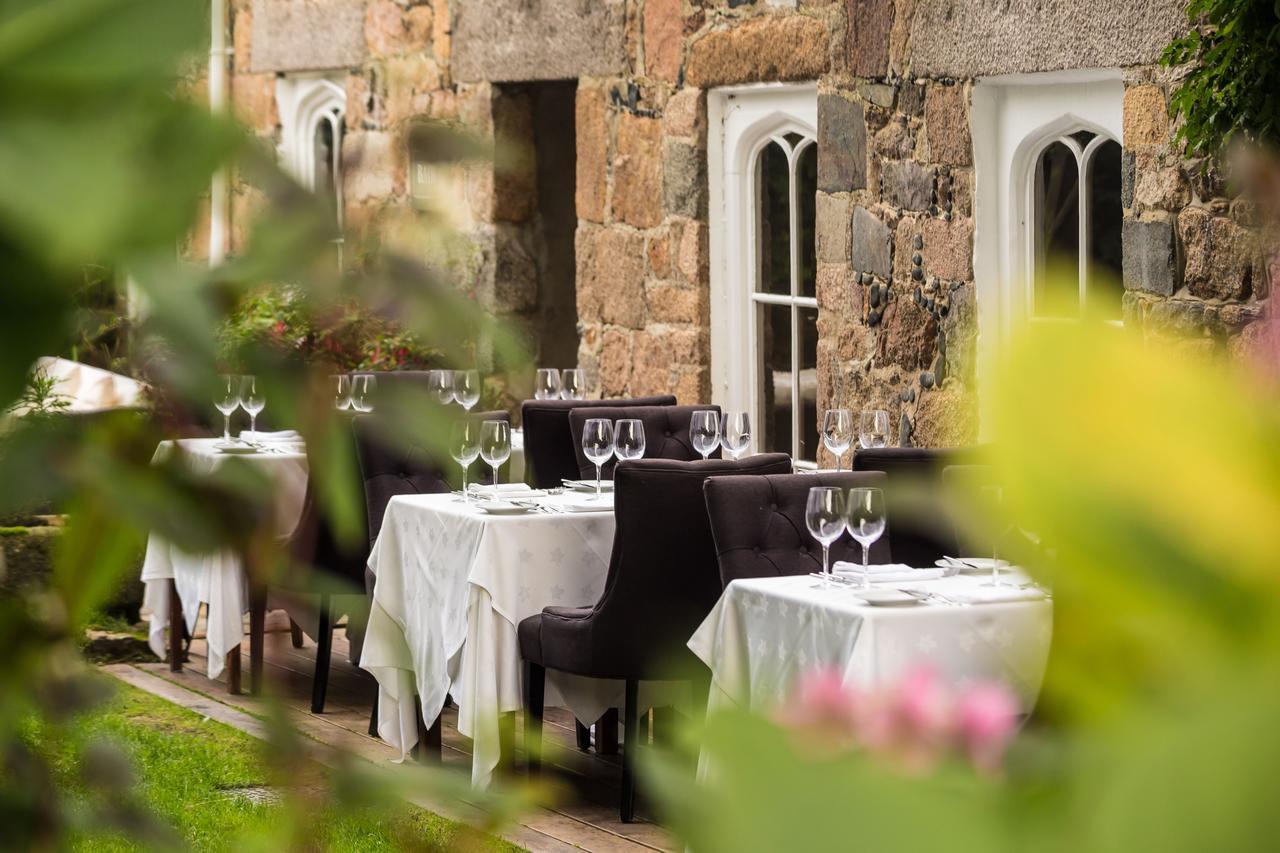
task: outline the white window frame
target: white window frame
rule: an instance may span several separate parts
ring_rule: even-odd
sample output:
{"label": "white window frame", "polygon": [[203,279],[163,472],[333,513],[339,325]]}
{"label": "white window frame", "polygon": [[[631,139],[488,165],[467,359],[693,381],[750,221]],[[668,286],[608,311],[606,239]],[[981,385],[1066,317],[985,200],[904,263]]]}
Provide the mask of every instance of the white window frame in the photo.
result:
{"label": "white window frame", "polygon": [[[1014,327],[1032,318],[1036,260],[1037,169],[1043,151],[1054,142],[1066,138],[1079,163],[1084,153],[1068,135],[1083,129],[1098,135],[1090,144],[1090,158],[1103,138],[1119,142],[1123,139],[1123,77],[1117,68],[980,78],[974,86],[971,119],[975,158],[975,276],[978,324],[977,378],[979,389],[979,438],[990,439],[992,394],[988,393],[1002,349]],[[1082,217],[1087,216],[1085,171],[1080,172]],[[1082,221],[1081,257],[1087,257],[1086,224]],[[1081,292],[1088,264],[1081,264]]]}
{"label": "white window frame", "polygon": [[[817,89],[815,83],[761,84],[713,89],[708,94],[708,151],[711,298],[712,400],[727,411],[748,411],[754,420],[751,450],[756,451],[763,426],[763,401],[757,371],[761,331],[755,315],[759,305],[785,305],[792,308],[792,456],[799,466],[801,403],[798,307],[817,308],[817,298],[799,295],[799,241],[794,238],[798,228],[799,207],[794,177],[799,155],[817,140]],[[766,146],[776,141],[783,145],[792,174],[790,209],[791,294],[760,293],[757,159]],[[792,132],[803,138],[794,148],[783,138]]]}
{"label": "white window frame", "polygon": [[346,104],[346,90],[338,80],[324,76],[282,76],[276,80],[276,97],[282,125],[282,140],[277,152],[286,169],[309,191],[314,192],[316,168],[314,139],[316,130],[322,122],[330,125],[334,146],[332,169],[338,225],[343,224],[343,180],[341,154]]}

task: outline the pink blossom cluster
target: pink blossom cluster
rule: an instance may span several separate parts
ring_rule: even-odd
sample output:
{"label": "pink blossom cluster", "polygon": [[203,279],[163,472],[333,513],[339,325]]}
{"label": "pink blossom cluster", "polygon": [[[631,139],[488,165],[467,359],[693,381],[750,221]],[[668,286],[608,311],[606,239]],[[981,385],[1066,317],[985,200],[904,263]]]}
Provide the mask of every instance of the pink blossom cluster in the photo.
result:
{"label": "pink blossom cluster", "polygon": [[1009,689],[1001,683],[982,683],[962,689],[951,688],[932,667],[921,666],[910,669],[896,685],[872,692],[846,684],[840,671],[833,668],[813,670],[801,677],[795,701],[780,716],[780,721],[801,736],[802,743],[829,753],[831,749],[860,750],[889,761],[909,773],[926,773],[941,761],[954,756],[966,757],[981,773],[997,773],[1019,722],[1019,704]]}

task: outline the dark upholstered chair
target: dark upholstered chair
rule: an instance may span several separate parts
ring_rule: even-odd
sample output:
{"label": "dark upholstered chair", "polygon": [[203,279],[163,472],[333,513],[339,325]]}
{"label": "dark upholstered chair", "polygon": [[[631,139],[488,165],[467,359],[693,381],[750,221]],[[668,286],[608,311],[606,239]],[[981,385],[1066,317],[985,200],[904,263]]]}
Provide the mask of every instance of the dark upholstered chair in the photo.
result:
{"label": "dark upholstered chair", "polygon": [[942,486],[942,472],[944,468],[964,461],[970,451],[960,448],[939,449],[917,448],[882,448],[855,451],[852,465],[853,471],[882,471],[886,473],[886,507],[892,526],[889,542],[895,561],[918,567],[932,566],[939,557],[956,554],[957,544],[954,525],[946,507]]}
{"label": "dark upholstered chair", "polygon": [[[845,473],[785,474],[765,476],[723,476],[710,478],[705,484],[705,499],[717,553],[722,584],[726,586],[735,579],[809,574],[822,569],[822,547],[807,531],[805,519],[806,502],[811,487],[832,486],[847,490],[857,487],[884,487],[886,476],[879,472]],[[830,559],[861,563],[861,546],[846,534],[830,546]],[[887,528],[885,533],[870,549],[871,563],[890,563],[889,532]]]}
{"label": "dark upholstered chair", "polygon": [[563,478],[577,479],[580,475],[574,443],[570,432],[569,415],[574,408],[653,406],[673,406],[677,400],[671,394],[622,400],[527,400],[522,405],[522,424],[525,445],[526,481],[535,488],[551,488],[560,486]]}
{"label": "dark upholstered chair", "polygon": [[648,459],[620,463],[615,472],[615,538],[604,593],[593,607],[550,607],[522,621],[517,628],[521,653],[526,662],[527,714],[525,732],[531,772],[537,773],[546,668],[588,677],[625,680],[624,731],[624,766],[621,813],[624,822],[634,818],[634,757],[638,742],[638,684],[642,679],[687,680],[706,686],[706,667],[686,648],[687,641],[718,600],[721,589],[716,553],[703,497],[703,485],[708,477],[725,474],[779,474],[791,471],[791,459],[783,454],[764,454],[737,461],[719,460],[688,462]]}
{"label": "dark upholstered chair", "polygon": [[[627,417],[644,421],[646,444],[645,458],[690,461],[700,460],[702,456],[693,448],[690,438],[691,415],[696,411],[712,410],[720,414],[720,407],[712,405],[682,406],[664,406],[574,408],[569,415],[570,431],[577,460],[579,477],[593,479],[596,475],[595,465],[587,459],[581,445],[586,421],[593,418],[604,418],[614,422]],[[612,480],[616,459],[611,459],[602,466],[603,478]],[[718,446],[711,458],[722,458]]]}

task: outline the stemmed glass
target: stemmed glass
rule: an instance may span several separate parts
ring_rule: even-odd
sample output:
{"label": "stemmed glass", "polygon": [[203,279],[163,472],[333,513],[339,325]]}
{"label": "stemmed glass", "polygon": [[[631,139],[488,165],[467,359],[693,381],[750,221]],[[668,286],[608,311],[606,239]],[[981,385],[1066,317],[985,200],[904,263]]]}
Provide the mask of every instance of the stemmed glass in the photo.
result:
{"label": "stemmed glass", "polygon": [[479,456],[492,468],[494,485],[499,484],[498,469],[510,458],[511,450],[510,425],[507,420],[484,420],[481,427],[479,445]]}
{"label": "stemmed glass", "polygon": [[638,419],[619,419],[614,426],[615,440],[614,452],[619,462],[643,458],[646,447],[646,440],[643,421]]}
{"label": "stemmed glass", "polygon": [[240,395],[241,387],[239,377],[232,375],[221,375],[216,389],[214,403],[216,408],[224,417],[224,431],[223,442],[230,442],[229,419],[240,405]]}
{"label": "stemmed glass", "polygon": [[549,368],[537,369],[536,375],[534,395],[537,400],[559,399],[561,390],[560,373],[557,369]]}
{"label": "stemmed glass", "polygon": [[805,520],[808,531],[823,547],[823,584],[830,583],[829,548],[845,531],[846,526],[844,493],[841,489],[834,487],[812,487],[809,492],[806,505]]}
{"label": "stemmed glass", "polygon": [[615,446],[613,426],[609,419],[599,418],[587,419],[582,438],[582,445],[585,456],[597,467],[597,479],[596,500],[602,499],[602,465],[614,454]]}
{"label": "stemmed glass", "polygon": [[719,414],[713,410],[700,410],[692,413],[690,432],[690,437],[693,448],[702,455],[704,462],[709,456],[720,444]]}
{"label": "stemmed glass", "polygon": [[451,428],[450,445],[450,453],[455,462],[460,465],[462,472],[462,489],[464,500],[470,502],[467,479],[470,465],[480,456],[480,441],[481,425],[471,418],[464,417],[456,421]]}
{"label": "stemmed glass", "polygon": [[853,429],[852,418],[850,410],[843,408],[825,410],[822,436],[824,445],[829,452],[836,456],[836,472],[840,471],[842,455],[849,449],[853,439]]}
{"label": "stemmed glass", "polygon": [[560,392],[562,400],[583,400],[585,395],[585,371],[580,368],[562,370]]}
{"label": "stemmed glass", "polygon": [[859,433],[858,438],[861,449],[883,448],[887,446],[889,430],[889,413],[885,410],[863,410],[860,414]]}
{"label": "stemmed glass", "polygon": [[882,536],[886,526],[886,518],[883,491],[878,488],[859,487],[851,490],[846,505],[846,520],[849,533],[862,546],[863,564],[863,578],[861,588],[865,589],[870,588],[869,555],[869,547]]}
{"label": "stemmed glass", "polygon": [[242,408],[249,414],[251,420],[250,433],[256,440],[256,417],[265,407],[265,395],[256,390],[256,377],[251,375],[242,376],[241,382],[240,399]]}
{"label": "stemmed glass", "polygon": [[457,402],[468,412],[476,405],[480,398],[481,393],[479,376],[477,370],[459,370],[453,372],[453,395]]}
{"label": "stemmed glass", "polygon": [[1000,539],[1009,532],[1011,525],[1005,524],[1002,517],[1004,496],[1002,487],[993,485],[986,485],[981,488],[984,507],[989,515],[995,518],[995,523],[992,529],[992,572],[990,580],[981,585],[995,587],[1003,587],[1009,585],[1003,579],[1000,573],[1001,563],[998,557]]}
{"label": "stemmed glass", "polygon": [[453,402],[455,397],[454,384],[454,371],[441,369],[428,371],[428,387],[435,398],[442,406],[446,406]]}
{"label": "stemmed glass", "polygon": [[334,402],[335,408],[339,411],[346,411],[352,407],[352,379],[350,375],[346,374],[339,374],[330,377],[334,384]]}
{"label": "stemmed glass", "polygon": [[722,427],[722,446],[732,459],[737,460],[746,450],[750,442],[751,436],[750,420],[747,412],[743,411],[725,412]]}
{"label": "stemmed glass", "polygon": [[374,407],[374,397],[376,393],[376,377],[370,374],[357,374],[351,380],[352,388],[351,405],[357,411],[363,413],[372,412]]}

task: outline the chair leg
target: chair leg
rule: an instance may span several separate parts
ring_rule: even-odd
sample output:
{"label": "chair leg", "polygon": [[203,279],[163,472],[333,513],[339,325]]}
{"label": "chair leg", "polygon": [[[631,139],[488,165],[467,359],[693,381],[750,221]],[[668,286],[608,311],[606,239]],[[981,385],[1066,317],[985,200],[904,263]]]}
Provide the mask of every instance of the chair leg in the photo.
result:
{"label": "chair leg", "polygon": [[169,664],[171,672],[181,672],[184,658],[183,647],[183,636],[185,632],[185,621],[183,617],[181,600],[177,591],[176,580],[170,579],[168,583],[169,615]]}
{"label": "chair leg", "polygon": [[442,763],[442,717],[438,716],[430,726],[425,723],[420,697],[415,697],[415,713],[418,736],[418,742],[410,753],[415,760],[438,765]]}
{"label": "chair leg", "polygon": [[578,750],[585,752],[590,750],[591,743],[591,734],[590,727],[579,720],[575,718],[576,738]]}
{"label": "chair leg", "polygon": [[629,823],[634,820],[636,795],[635,786],[635,758],[640,743],[638,719],[638,680],[628,679],[625,686],[624,722],[623,743],[623,767],[620,812],[621,822]]}
{"label": "chair leg", "polygon": [[379,707],[378,694],[376,691],[373,700],[369,723],[368,732],[371,737],[379,738],[378,727],[378,711]]}
{"label": "chair leg", "polygon": [[319,619],[311,711],[316,714],[323,713],[326,697],[331,657],[333,629],[331,624],[332,614],[332,601],[329,593],[321,593]]}
{"label": "chair leg", "polygon": [[304,647],[304,635],[300,626],[291,619],[290,622],[291,640],[293,648],[300,649]]}
{"label": "chair leg", "polygon": [[264,668],[264,654],[265,628],[267,589],[256,581],[251,572],[249,593],[250,613],[250,694],[257,695],[261,694]]}
{"label": "chair leg", "polygon": [[617,708],[611,708],[604,713],[596,724],[596,750],[599,755],[617,755],[619,744],[618,737],[618,712]]}
{"label": "chair leg", "polygon": [[545,686],[545,669],[540,665],[531,662],[527,663],[525,684],[526,690],[524,741],[527,771],[531,778],[541,775],[542,757],[542,744]]}

